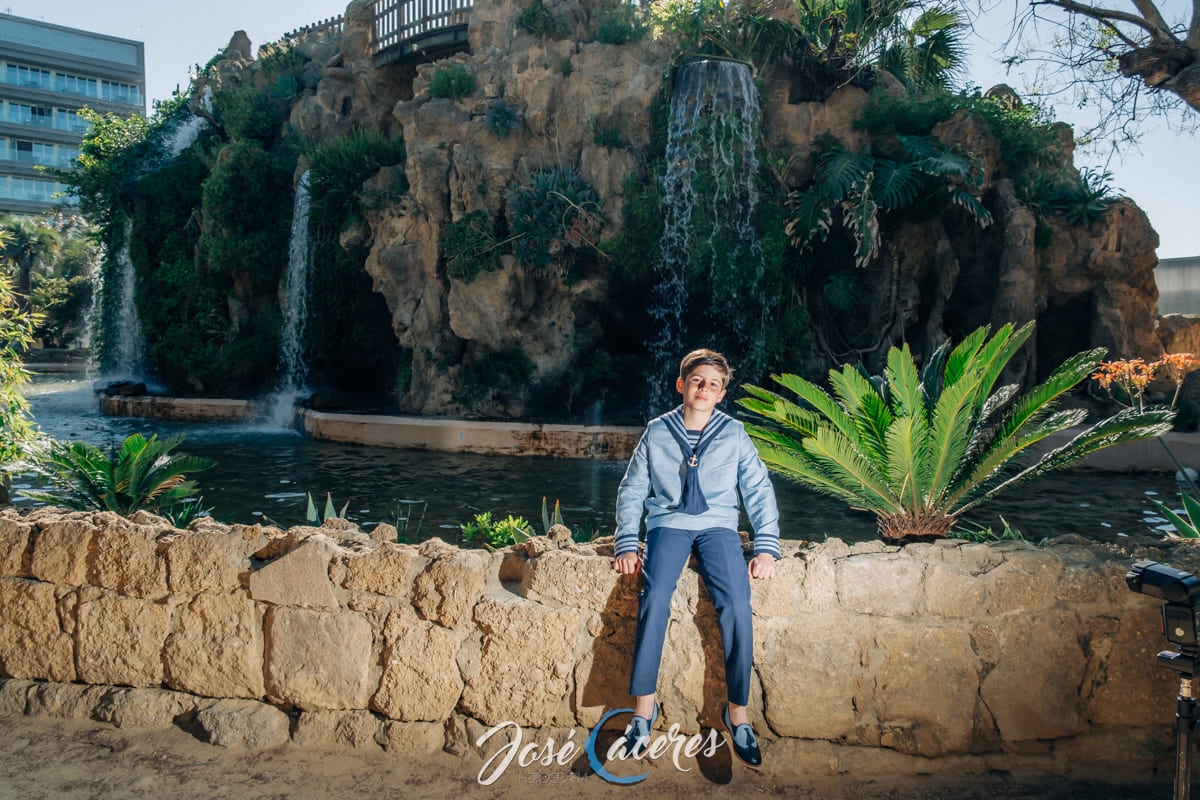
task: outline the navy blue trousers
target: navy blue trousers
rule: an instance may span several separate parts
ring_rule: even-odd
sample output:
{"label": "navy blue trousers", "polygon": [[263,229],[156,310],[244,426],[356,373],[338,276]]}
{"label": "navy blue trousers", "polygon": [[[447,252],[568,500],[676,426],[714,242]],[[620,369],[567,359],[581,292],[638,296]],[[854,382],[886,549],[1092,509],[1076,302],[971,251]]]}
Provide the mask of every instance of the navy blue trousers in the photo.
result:
{"label": "navy blue trousers", "polygon": [[657,528],[647,533],[637,620],[634,660],[629,692],[636,696],[655,693],[672,598],[678,579],[692,552],[696,552],[700,573],[717,612],[722,639],[728,700],[735,705],[748,705],[749,687],[753,656],[752,623],[749,580],[740,538],[735,531],[725,528],[713,528],[697,531],[668,528]]}

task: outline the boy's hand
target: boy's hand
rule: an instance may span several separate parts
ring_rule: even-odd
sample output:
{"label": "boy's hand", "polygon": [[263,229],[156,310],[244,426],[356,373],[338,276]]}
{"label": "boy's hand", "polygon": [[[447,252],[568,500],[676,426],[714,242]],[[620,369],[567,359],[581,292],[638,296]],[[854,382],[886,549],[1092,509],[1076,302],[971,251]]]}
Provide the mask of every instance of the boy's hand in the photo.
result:
{"label": "boy's hand", "polygon": [[774,557],[766,553],[760,553],[749,562],[748,570],[751,578],[762,579],[772,579],[775,575],[775,561]]}
{"label": "boy's hand", "polygon": [[635,574],[640,572],[641,566],[640,559],[637,553],[630,552],[626,552],[615,558],[613,564],[613,568],[621,574]]}

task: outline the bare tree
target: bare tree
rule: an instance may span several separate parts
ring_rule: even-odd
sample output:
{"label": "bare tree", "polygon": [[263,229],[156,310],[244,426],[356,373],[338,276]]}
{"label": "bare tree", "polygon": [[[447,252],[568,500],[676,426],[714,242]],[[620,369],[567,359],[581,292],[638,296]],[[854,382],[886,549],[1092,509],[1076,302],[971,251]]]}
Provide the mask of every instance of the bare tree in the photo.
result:
{"label": "bare tree", "polygon": [[[1038,83],[1046,96],[1074,90],[1077,105],[1094,104],[1097,108],[1097,124],[1083,136],[1133,139],[1146,117],[1157,115],[1195,129],[1200,116],[1200,94],[1200,0],[1158,0],[1168,10],[1165,16],[1154,0],[1101,0],[1104,6],[1074,0],[1017,0],[1010,49],[1020,48],[1007,62],[1039,64]],[[1126,4],[1128,9],[1106,7]]]}

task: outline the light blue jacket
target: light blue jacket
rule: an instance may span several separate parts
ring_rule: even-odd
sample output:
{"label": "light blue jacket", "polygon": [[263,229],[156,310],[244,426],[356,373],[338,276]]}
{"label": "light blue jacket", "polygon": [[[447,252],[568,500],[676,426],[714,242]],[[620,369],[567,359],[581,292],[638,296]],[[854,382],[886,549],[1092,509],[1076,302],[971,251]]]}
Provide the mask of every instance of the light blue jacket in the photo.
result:
{"label": "light blue jacket", "polygon": [[650,421],[630,461],[618,491],[616,510],[616,555],[637,551],[642,511],[648,511],[646,530],[664,527],[695,531],[722,526],[737,531],[739,516],[739,488],[754,532],[755,554],[768,553],[776,559],[780,558],[778,512],[774,492],[767,471],[741,422],[732,418],[717,435],[700,458],[699,475],[701,489],[709,509],[700,515],[683,514],[673,509],[679,504],[685,470],[683,452],[664,422],[669,414],[681,414],[681,407]]}

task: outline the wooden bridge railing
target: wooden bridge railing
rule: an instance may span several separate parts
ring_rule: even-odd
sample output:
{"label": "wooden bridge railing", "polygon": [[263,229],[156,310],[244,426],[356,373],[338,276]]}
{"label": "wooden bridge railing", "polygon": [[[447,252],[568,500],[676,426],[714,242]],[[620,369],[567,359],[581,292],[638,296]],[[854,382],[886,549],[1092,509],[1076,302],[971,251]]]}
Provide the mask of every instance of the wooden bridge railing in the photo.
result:
{"label": "wooden bridge railing", "polygon": [[372,49],[376,53],[414,38],[444,29],[467,24],[473,5],[473,0],[377,0],[372,6]]}
{"label": "wooden bridge railing", "polygon": [[[443,30],[467,24],[475,0],[375,0],[371,6],[372,31],[371,48],[375,54],[404,42]],[[283,38],[297,38],[302,35],[332,37],[339,35],[343,25],[343,17],[339,16],[301,27],[287,34]]]}

